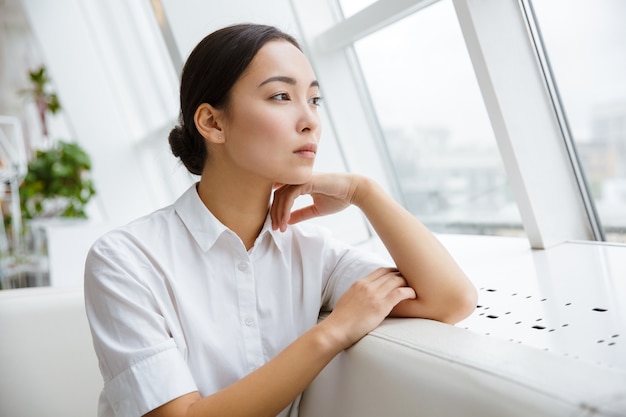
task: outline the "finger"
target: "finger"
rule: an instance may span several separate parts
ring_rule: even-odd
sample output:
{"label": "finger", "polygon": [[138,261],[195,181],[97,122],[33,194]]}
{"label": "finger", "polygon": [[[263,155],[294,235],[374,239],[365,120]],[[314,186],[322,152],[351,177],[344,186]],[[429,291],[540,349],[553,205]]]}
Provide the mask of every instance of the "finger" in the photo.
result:
{"label": "finger", "polygon": [[281,214],[282,214],[280,209],[282,201],[281,193],[286,186],[282,186],[274,190],[274,195],[272,203],[270,209],[270,214],[272,222],[272,227],[275,231],[278,228],[281,222]]}
{"label": "finger", "polygon": [[272,223],[272,229],[274,230],[278,229],[279,225],[281,221],[279,208],[281,203],[280,194],[280,190],[278,189],[274,191],[274,196],[270,208],[270,215]]}
{"label": "finger", "polygon": [[292,215],[291,211],[296,199],[300,195],[299,191],[299,187],[287,187],[281,195],[278,208],[280,215],[280,222],[279,227],[282,233],[285,231],[290,220]]}
{"label": "finger", "polygon": [[399,271],[391,269],[387,269],[382,275],[378,275],[371,281],[371,285],[381,294],[385,296],[391,293],[400,288],[411,288],[406,280]]}
{"label": "finger", "polygon": [[384,277],[388,274],[392,274],[399,273],[398,269],[386,267],[380,267],[369,274],[365,277],[362,279],[371,282],[372,282],[380,279]]}
{"label": "finger", "polygon": [[312,218],[319,217],[319,213],[316,208],[316,207],[311,205],[294,211],[290,213],[290,217],[288,223],[288,224],[292,225],[300,222],[308,220]]}
{"label": "finger", "polygon": [[290,217],[290,212],[296,198],[300,195],[299,186],[285,185],[274,191],[274,199],[270,209],[270,213],[272,220],[272,225],[273,229],[279,229],[283,232],[285,231]]}
{"label": "finger", "polygon": [[387,300],[392,304],[391,308],[389,312],[398,304],[403,301],[417,298],[416,292],[410,287],[400,287],[395,289],[395,290],[388,294]]}

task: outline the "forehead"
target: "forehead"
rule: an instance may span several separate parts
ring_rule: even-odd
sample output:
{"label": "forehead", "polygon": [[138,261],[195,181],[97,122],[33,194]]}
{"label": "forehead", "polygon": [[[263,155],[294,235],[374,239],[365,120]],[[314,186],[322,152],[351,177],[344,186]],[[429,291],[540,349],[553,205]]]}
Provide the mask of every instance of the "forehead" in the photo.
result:
{"label": "forehead", "polygon": [[264,81],[270,77],[279,76],[286,76],[294,79],[298,85],[303,85],[308,86],[316,79],[309,61],[299,49],[289,42],[283,40],[269,41],[259,50],[242,76],[240,81],[258,86]]}

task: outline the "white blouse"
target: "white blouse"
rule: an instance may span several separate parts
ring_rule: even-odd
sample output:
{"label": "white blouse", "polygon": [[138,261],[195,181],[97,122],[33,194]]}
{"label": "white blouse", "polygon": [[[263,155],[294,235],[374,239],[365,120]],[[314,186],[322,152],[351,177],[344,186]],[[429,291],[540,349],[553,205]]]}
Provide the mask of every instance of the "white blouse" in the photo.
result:
{"label": "white blouse", "polygon": [[[227,386],[264,364],[317,322],[320,309],[329,310],[351,284],[381,266],[391,266],[387,261],[348,246],[332,238],[329,232],[310,224],[291,225],[284,233],[272,230],[269,215],[252,249],[247,251],[238,236],[218,221],[204,205],[193,185],[175,203],[103,236],[92,247],[86,261],[85,292],[87,313],[104,382],[99,404],[99,416],[140,416],[161,405],[182,395],[197,390],[204,397]],[[297,416],[299,398],[279,416]]]}

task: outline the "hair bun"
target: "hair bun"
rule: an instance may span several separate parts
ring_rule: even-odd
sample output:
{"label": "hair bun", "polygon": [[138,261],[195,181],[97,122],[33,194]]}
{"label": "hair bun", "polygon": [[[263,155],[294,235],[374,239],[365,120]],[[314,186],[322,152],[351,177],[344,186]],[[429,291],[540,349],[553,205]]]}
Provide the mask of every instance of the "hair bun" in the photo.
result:
{"label": "hair bun", "polygon": [[170,132],[168,139],[172,153],[182,161],[185,166],[192,174],[201,175],[206,157],[206,151],[204,148],[196,149],[197,145],[204,146],[204,141],[194,141],[187,129],[178,124]]}

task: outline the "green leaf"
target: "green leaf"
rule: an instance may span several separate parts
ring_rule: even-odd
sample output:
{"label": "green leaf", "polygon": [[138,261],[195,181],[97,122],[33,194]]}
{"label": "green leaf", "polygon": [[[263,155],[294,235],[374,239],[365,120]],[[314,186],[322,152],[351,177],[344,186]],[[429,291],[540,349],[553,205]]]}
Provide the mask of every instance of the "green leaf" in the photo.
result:
{"label": "green leaf", "polygon": [[87,153],[76,143],[59,141],[54,148],[45,151],[41,150],[37,151],[35,157],[28,163],[28,171],[19,189],[23,215],[25,219],[40,216],[51,215],[44,212],[45,201],[60,198],[66,199],[66,204],[62,209],[61,217],[86,217],[84,208],[96,191],[90,176],[91,161]]}

